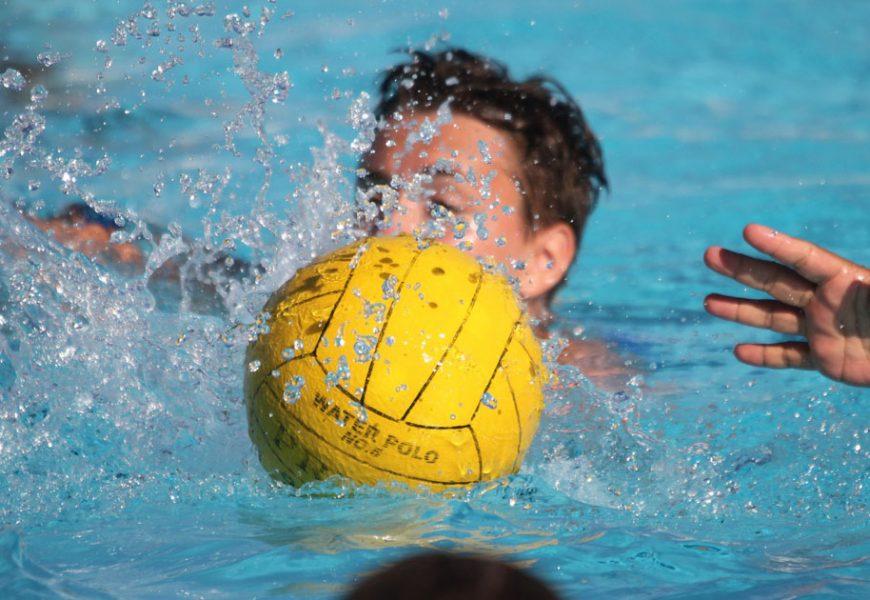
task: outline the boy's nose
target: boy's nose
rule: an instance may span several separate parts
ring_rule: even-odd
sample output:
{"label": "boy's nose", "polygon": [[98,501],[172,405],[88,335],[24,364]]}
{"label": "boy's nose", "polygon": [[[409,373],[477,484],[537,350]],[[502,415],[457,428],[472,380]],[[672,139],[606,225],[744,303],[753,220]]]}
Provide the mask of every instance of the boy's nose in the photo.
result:
{"label": "boy's nose", "polygon": [[412,234],[415,228],[423,224],[427,218],[423,203],[417,200],[411,198],[407,192],[403,191],[398,194],[396,207],[392,212],[389,219],[389,225],[381,230],[385,235]]}

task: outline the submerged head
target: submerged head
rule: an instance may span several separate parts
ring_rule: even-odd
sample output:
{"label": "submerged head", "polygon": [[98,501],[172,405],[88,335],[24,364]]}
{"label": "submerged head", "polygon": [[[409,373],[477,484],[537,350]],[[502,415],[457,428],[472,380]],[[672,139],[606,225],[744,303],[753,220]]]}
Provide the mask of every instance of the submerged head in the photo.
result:
{"label": "submerged head", "polygon": [[431,552],[404,558],[396,563],[363,578],[346,596],[346,600],[365,600],[387,598],[399,600],[462,600],[466,599],[483,600],[497,599],[504,600],[554,600],[558,597],[550,588],[531,573],[492,557],[463,555],[440,552]]}
{"label": "submerged head", "polygon": [[412,52],[410,62],[393,67],[384,76],[376,112],[380,125],[374,144],[361,160],[360,187],[366,198],[380,205],[380,216],[375,228],[383,234],[410,233],[438,237],[480,257],[489,257],[504,265],[519,282],[519,290],[534,312],[542,312],[563,280],[578,251],[587,217],[595,205],[601,188],[607,186],[601,150],[579,107],[560,84],[543,76],[516,82],[502,64],[457,48],[436,53]]}

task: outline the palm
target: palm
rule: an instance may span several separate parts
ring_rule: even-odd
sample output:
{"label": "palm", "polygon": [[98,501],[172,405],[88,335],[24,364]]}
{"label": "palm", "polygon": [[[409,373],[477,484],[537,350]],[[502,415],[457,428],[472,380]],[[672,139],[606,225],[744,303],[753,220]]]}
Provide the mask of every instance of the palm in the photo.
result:
{"label": "palm", "polygon": [[708,249],[704,259],[712,269],[749,286],[767,292],[775,300],[750,300],[717,295],[710,295],[705,302],[707,310],[715,316],[751,326],[765,328],[791,335],[803,336],[807,340],[769,344],[739,344],[734,351],[740,360],[753,365],[774,368],[806,368],[817,369],[830,378],[855,385],[870,385],[870,271],[812,244],[757,225],[750,225],[744,232],[745,239],[757,249],[777,259],[780,263],[756,259],[716,247]]}
{"label": "palm", "polygon": [[822,373],[833,379],[863,385],[870,385],[870,316],[870,305],[867,301],[868,297],[867,286],[857,279],[851,270],[838,275],[819,285],[813,298],[804,309],[807,321],[806,334],[812,359]]}

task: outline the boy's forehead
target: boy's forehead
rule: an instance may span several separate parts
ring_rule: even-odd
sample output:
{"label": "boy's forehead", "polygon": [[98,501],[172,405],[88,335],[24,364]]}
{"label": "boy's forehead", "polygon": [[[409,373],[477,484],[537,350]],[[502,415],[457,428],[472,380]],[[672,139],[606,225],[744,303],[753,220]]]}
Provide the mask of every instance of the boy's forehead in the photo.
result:
{"label": "boy's forehead", "polygon": [[377,135],[371,151],[365,158],[363,166],[371,171],[404,177],[431,169],[440,161],[451,162],[458,171],[465,172],[470,168],[479,173],[485,173],[495,169],[500,175],[519,177],[521,167],[516,144],[508,133],[474,117],[461,113],[453,113],[449,122],[442,124],[436,122],[437,117],[434,111],[411,115],[403,114],[401,120],[390,119]]}

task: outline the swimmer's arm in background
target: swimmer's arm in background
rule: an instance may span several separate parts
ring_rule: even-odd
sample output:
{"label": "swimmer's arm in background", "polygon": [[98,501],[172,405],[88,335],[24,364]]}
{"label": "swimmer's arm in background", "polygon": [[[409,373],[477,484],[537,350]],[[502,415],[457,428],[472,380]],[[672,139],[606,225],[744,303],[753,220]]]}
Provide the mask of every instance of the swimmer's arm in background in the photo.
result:
{"label": "swimmer's arm in background", "polygon": [[597,387],[610,392],[624,391],[628,389],[630,379],[638,373],[627,365],[626,358],[616,352],[610,345],[598,340],[590,340],[572,339],[560,354],[558,360],[559,364],[574,366]]}
{"label": "swimmer's arm in background", "polygon": [[79,252],[100,263],[118,265],[132,272],[141,271],[144,267],[144,257],[140,248],[132,243],[115,244],[110,242],[111,234],[121,229],[109,219],[99,215],[89,207],[83,204],[72,204],[55,216],[45,219],[31,216],[27,218],[41,230],[52,235],[61,244],[72,250]]}
{"label": "swimmer's arm in background", "polygon": [[[109,219],[100,215],[84,204],[73,204],[57,215],[46,219],[28,217],[38,228],[53,235],[58,242],[71,249],[82,253],[96,262],[111,266],[126,274],[138,274],[144,271],[147,258],[137,244],[129,242],[121,243],[111,243],[111,235],[122,228]],[[240,280],[254,273],[254,267],[245,261],[233,257],[228,265],[226,261],[227,255],[222,254],[216,260],[197,269],[185,277],[185,290],[190,300],[190,309],[196,312],[212,314],[221,312],[223,308],[217,288],[221,280]],[[157,292],[158,305],[162,308],[169,308],[181,299],[181,273],[188,256],[183,254],[167,261],[153,272],[149,280],[149,288]],[[159,239],[160,229],[154,226],[155,237]]]}
{"label": "swimmer's arm in background", "polygon": [[754,300],[711,294],[705,300],[705,309],[714,316],[753,327],[763,328],[806,339],[773,344],[738,344],[734,350],[736,357],[744,363],[759,367],[813,369],[832,379],[856,386],[870,386],[870,270],[806,241],[786,235],[761,225],[748,225],[744,230],[744,238],[754,248],[774,258],[777,262],[756,259],[718,247],[708,247],[704,257],[707,266],[719,273],[772,296],[775,300]]}

